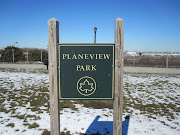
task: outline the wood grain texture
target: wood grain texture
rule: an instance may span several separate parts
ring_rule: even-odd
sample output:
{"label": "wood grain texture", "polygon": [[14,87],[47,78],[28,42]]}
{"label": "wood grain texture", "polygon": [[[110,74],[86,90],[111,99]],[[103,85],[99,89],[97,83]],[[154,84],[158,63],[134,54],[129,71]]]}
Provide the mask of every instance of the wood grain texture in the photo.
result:
{"label": "wood grain texture", "polygon": [[122,135],[122,122],[123,104],[123,57],[124,39],[124,20],[120,18],[117,18],[115,22],[115,84],[114,97],[113,110],[114,108],[113,125],[113,135]]}
{"label": "wood grain texture", "polygon": [[57,76],[58,75],[57,68],[57,44],[59,41],[59,23],[55,18],[51,18],[48,22],[48,51],[49,73],[49,80],[50,98],[50,129],[51,135],[60,135],[60,123],[59,106],[58,87],[58,83]]}

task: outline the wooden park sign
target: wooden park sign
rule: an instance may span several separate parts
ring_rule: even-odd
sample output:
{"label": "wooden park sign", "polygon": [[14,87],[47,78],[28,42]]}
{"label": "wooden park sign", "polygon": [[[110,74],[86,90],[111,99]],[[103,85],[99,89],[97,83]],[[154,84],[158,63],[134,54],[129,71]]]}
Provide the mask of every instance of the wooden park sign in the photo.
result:
{"label": "wooden park sign", "polygon": [[124,35],[124,21],[120,18],[116,19],[115,24],[115,44],[59,44],[59,23],[54,17],[48,21],[48,49],[49,71],[49,77],[50,99],[50,129],[51,135],[60,135],[60,125],[59,104],[59,100],[68,99],[110,99],[114,100],[113,107],[114,112],[113,119],[113,135],[122,135],[122,122],[123,100],[123,57]]}

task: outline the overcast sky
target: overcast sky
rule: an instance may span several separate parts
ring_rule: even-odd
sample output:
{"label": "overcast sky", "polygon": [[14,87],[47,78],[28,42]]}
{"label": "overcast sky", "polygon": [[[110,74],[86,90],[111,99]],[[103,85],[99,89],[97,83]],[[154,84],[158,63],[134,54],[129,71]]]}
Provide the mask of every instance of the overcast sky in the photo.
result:
{"label": "overcast sky", "polygon": [[[132,51],[171,51],[169,52],[180,51],[180,0],[117,0],[119,1],[111,0],[56,0],[0,0],[0,50],[8,45],[15,45],[19,47],[40,48],[46,48],[48,41],[48,28],[47,23],[50,18],[55,17],[59,21],[60,43],[94,43],[94,27],[97,27],[97,43],[114,43],[115,21],[120,16],[124,21],[124,42],[125,50]],[[18,45],[13,43],[18,42]]]}

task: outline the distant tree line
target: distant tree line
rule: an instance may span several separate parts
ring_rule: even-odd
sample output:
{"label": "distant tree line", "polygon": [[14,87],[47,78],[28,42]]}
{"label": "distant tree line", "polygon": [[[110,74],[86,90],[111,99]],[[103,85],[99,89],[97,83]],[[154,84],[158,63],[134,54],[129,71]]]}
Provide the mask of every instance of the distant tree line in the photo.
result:
{"label": "distant tree line", "polygon": [[[27,54],[25,55],[21,49],[17,47],[12,46],[8,46],[4,48],[1,52],[0,62],[13,62],[13,53],[14,55],[14,62],[23,62],[27,61]],[[29,51],[28,54],[28,61],[31,62],[37,61],[41,61],[41,49],[33,49]],[[42,60],[44,59],[48,59],[48,51],[42,50]]]}
{"label": "distant tree line", "polygon": [[13,62],[13,52],[14,54],[14,62],[23,61],[25,60],[25,57],[23,51],[22,53],[22,49],[21,51],[18,47],[11,46],[7,46],[6,49],[5,47],[3,51],[2,49],[1,56],[0,60],[3,62]]}

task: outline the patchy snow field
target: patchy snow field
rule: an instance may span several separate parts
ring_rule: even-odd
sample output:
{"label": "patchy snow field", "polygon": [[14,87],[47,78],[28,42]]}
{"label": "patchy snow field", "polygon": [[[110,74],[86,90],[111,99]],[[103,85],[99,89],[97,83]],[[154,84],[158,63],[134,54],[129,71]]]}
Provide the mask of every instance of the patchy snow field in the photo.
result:
{"label": "patchy snow field", "polygon": [[[123,125],[123,131],[124,135],[180,135],[180,75],[136,73],[124,73],[124,102]],[[47,135],[50,128],[49,106],[48,99],[49,101],[48,84],[48,72],[44,69],[38,69],[34,70],[30,69],[27,70],[23,69],[1,69],[0,71],[0,135],[42,135],[40,134]],[[61,104],[62,108],[60,110],[61,134],[72,134],[77,135],[86,133],[87,134],[97,134],[95,133],[112,135],[113,119],[112,101],[103,102],[99,105],[101,109],[97,109],[98,107],[91,106],[89,102],[97,103],[101,101],[88,101],[86,104],[80,101],[62,101]],[[129,120],[124,118],[129,115]]]}

